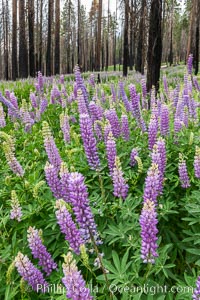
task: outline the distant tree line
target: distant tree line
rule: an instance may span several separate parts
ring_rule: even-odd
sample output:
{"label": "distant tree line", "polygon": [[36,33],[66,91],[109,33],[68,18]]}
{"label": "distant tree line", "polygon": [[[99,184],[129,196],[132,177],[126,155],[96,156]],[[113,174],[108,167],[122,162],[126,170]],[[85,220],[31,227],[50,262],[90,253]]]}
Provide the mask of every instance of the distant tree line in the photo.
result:
{"label": "distant tree line", "polygon": [[[107,0],[105,5],[102,0],[93,0],[89,13],[87,12],[81,0],[0,0],[0,78],[8,80],[33,76],[39,71],[48,76],[63,73],[72,73],[75,65],[78,63],[82,71],[106,71],[113,65],[113,70],[122,69],[125,77],[129,71],[134,69],[143,74],[147,69],[147,88],[151,88],[152,84],[156,86],[158,82],[161,62],[171,65],[186,60],[189,53],[193,53],[195,72],[198,73],[199,51],[200,0],[186,0],[183,12],[178,0]],[[115,7],[113,12],[113,2]]]}

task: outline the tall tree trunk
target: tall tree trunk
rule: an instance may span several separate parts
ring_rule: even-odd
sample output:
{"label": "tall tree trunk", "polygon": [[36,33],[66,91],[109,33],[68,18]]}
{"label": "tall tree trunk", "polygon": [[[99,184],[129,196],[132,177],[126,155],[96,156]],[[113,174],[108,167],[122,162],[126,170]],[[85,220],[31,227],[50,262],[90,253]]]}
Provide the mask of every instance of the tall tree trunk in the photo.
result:
{"label": "tall tree trunk", "polygon": [[131,0],[130,15],[130,49],[129,62],[130,70],[133,70],[133,66],[134,62],[133,57],[133,51],[134,35],[134,25],[133,27],[134,21],[134,9],[133,0]]}
{"label": "tall tree trunk", "polygon": [[53,0],[49,0],[48,3],[48,31],[47,44],[46,61],[46,74],[47,76],[51,76],[52,74],[52,64],[51,60],[52,56],[51,47],[52,39],[51,41],[52,31],[52,27],[53,11]]}
{"label": "tall tree trunk", "polygon": [[107,72],[108,71],[109,57],[109,35],[110,27],[109,29],[110,25],[110,0],[108,0],[108,4],[107,17],[108,21],[107,19],[107,31],[106,46],[106,64],[105,68]]}
{"label": "tall tree trunk", "polygon": [[43,15],[43,0],[41,0],[40,3],[40,22],[39,37],[39,62],[38,67],[40,71],[44,71],[42,69],[42,59],[43,45],[42,47],[43,43],[42,27]]}
{"label": "tall tree trunk", "polygon": [[5,28],[4,32],[5,36],[5,40],[4,55],[5,72],[5,79],[8,80],[9,78],[9,63],[8,46],[8,27],[9,17],[9,13],[8,0],[6,0],[5,11],[5,18],[4,16],[5,24]]}
{"label": "tall tree trunk", "polygon": [[16,80],[16,79],[18,76],[17,58],[17,0],[13,0],[12,3],[12,13],[13,11],[12,18],[12,80]]}
{"label": "tall tree trunk", "polygon": [[195,24],[194,28],[195,34],[194,32],[195,37],[194,52],[194,70],[196,76],[198,74],[199,66],[199,39],[200,15],[200,4],[198,0],[196,0],[195,7]]}
{"label": "tall tree trunk", "polygon": [[170,27],[170,50],[168,62],[169,62],[170,66],[173,64],[173,21],[174,5],[174,0],[172,0],[172,7],[170,15],[171,20],[169,21],[171,21],[170,24],[171,22]]}
{"label": "tall tree trunk", "polygon": [[78,57],[78,64],[81,68],[82,61],[81,63],[81,43],[80,28],[81,24],[80,23],[80,0],[78,0],[78,28],[77,41],[77,45],[78,55],[77,53]]}
{"label": "tall tree trunk", "polygon": [[128,23],[129,17],[129,0],[125,0],[125,13],[124,30],[124,37],[123,54],[123,76],[125,76],[126,78],[128,71],[128,58],[129,54],[128,47],[128,27],[129,21]]}
{"label": "tall tree trunk", "polygon": [[137,57],[135,67],[136,71],[141,72],[139,73],[144,74],[144,56],[143,58],[144,50],[144,46],[145,28],[145,16],[146,0],[142,0],[141,12],[140,16],[139,31],[139,35],[137,51]]}
{"label": "tall tree trunk", "polygon": [[20,78],[24,78],[28,77],[28,56],[27,45],[25,29],[26,28],[25,23],[25,13],[24,0],[20,0],[19,2],[18,0],[19,8],[19,76]]}
{"label": "tall tree trunk", "polygon": [[28,0],[28,15],[29,33],[29,72],[30,76],[34,77],[35,75],[35,57],[34,40],[34,0]]}
{"label": "tall tree trunk", "polygon": [[162,23],[161,25],[162,17],[162,0],[152,0],[151,3],[150,17],[149,34],[148,46],[147,61],[147,89],[149,92],[153,85],[154,86],[155,86],[157,92],[159,90],[159,86],[160,70],[161,66],[162,50],[162,40],[161,29]]}
{"label": "tall tree trunk", "polygon": [[97,58],[96,67],[96,71],[100,71],[100,67],[101,53],[101,31],[102,15],[102,0],[99,0],[98,18],[98,28],[97,45]]}
{"label": "tall tree trunk", "polygon": [[60,0],[56,0],[55,13],[55,42],[54,65],[54,70],[55,74],[59,74],[60,72]]}

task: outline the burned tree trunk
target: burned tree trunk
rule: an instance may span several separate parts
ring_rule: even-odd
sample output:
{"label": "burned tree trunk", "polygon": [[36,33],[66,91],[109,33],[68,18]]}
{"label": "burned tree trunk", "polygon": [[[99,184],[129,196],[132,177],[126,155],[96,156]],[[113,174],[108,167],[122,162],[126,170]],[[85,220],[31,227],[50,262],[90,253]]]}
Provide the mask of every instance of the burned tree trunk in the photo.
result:
{"label": "burned tree trunk", "polygon": [[13,14],[12,17],[12,80],[16,80],[16,79],[18,76],[17,57],[17,0],[13,0],[12,5]]}
{"label": "burned tree trunk", "polygon": [[25,13],[24,0],[21,0],[17,3],[19,3],[19,76],[20,78],[24,78],[28,77],[28,57],[27,44],[25,30]]}
{"label": "burned tree trunk", "polygon": [[148,44],[147,63],[147,89],[149,92],[153,85],[154,86],[157,92],[159,89],[160,67],[161,69],[162,47],[162,40],[161,29],[162,23],[161,25],[162,15],[162,0],[152,0],[151,3],[150,17],[149,34]]}
{"label": "burned tree trunk", "polygon": [[59,74],[60,72],[60,0],[56,0],[55,15],[55,45],[54,62],[54,72],[55,74]]}
{"label": "burned tree trunk", "polygon": [[129,0],[125,0],[125,16],[124,33],[124,40],[123,51],[124,49],[123,58],[123,76],[125,76],[126,78],[128,71],[128,58],[129,54],[128,47],[128,35],[129,13]]}
{"label": "burned tree trunk", "polygon": [[29,72],[30,76],[34,77],[35,75],[35,57],[34,40],[34,0],[29,0],[28,3],[28,16],[29,34]]}

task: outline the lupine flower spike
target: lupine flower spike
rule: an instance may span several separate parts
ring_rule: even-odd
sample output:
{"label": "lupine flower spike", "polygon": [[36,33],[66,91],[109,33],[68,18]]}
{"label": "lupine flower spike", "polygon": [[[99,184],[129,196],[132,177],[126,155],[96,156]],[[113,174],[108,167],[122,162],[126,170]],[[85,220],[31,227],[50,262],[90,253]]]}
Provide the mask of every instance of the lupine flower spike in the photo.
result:
{"label": "lupine flower spike", "polygon": [[156,210],[155,209],[155,204],[152,200],[147,200],[143,205],[143,207],[142,212],[140,217],[141,235],[142,240],[141,253],[141,257],[144,263],[155,263],[155,258],[158,257],[157,248],[158,248],[157,241],[158,237],[157,236],[158,233],[157,224],[158,223]]}
{"label": "lupine flower spike", "polygon": [[66,296],[71,299],[74,300],[79,300],[77,299],[86,300],[91,300],[94,298],[90,295],[90,291],[87,287],[86,289],[86,284],[82,276],[80,270],[79,272],[74,259],[70,251],[68,253],[64,258],[64,262],[62,266],[63,268],[64,277],[63,277],[62,281],[66,288],[67,292]]}
{"label": "lupine flower spike", "polygon": [[42,273],[35,267],[26,255],[24,255],[20,252],[19,252],[16,257],[15,260],[15,267],[17,268],[18,272],[23,278],[32,288],[34,291],[38,291],[39,290],[43,293],[48,286],[48,284],[45,280]]}
{"label": "lupine flower spike", "polygon": [[35,259],[39,259],[39,264],[46,273],[47,276],[49,276],[53,270],[57,268],[57,265],[53,260],[50,254],[47,250],[45,246],[43,244],[41,238],[41,231],[38,230],[30,226],[28,229],[27,234],[28,232],[28,240],[29,246]]}
{"label": "lupine flower spike", "polygon": [[187,170],[186,161],[184,160],[182,155],[180,153],[179,156],[179,163],[178,167],[180,182],[181,180],[181,185],[183,188],[187,188],[190,187],[190,182]]}

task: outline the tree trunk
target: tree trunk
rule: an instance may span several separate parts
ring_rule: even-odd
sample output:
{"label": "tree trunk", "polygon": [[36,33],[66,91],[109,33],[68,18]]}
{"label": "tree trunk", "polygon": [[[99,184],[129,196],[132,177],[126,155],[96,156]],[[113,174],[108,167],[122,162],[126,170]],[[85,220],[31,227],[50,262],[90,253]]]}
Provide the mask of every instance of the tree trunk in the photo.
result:
{"label": "tree trunk", "polygon": [[144,50],[144,46],[145,28],[145,14],[146,0],[142,0],[142,4],[140,17],[139,30],[139,35],[137,51],[137,56],[136,63],[135,67],[136,71],[141,72],[139,73],[144,74],[144,56],[143,58]]}
{"label": "tree trunk", "polygon": [[131,0],[130,17],[130,49],[129,62],[130,70],[133,70],[134,59],[133,58],[133,51],[134,35],[134,25],[133,27],[134,21],[134,9],[133,0]]}
{"label": "tree trunk", "polygon": [[96,67],[96,71],[100,71],[100,67],[101,53],[101,31],[102,15],[102,0],[99,0],[98,18],[98,26],[97,43],[97,58]]}
{"label": "tree trunk", "polygon": [[13,0],[12,3],[12,9],[13,13],[12,18],[12,80],[16,80],[16,79],[18,76],[17,58],[17,0]]}
{"label": "tree trunk", "polygon": [[34,40],[34,0],[28,0],[28,15],[29,33],[29,73],[31,77],[34,77],[35,75],[35,57]]}
{"label": "tree trunk", "polygon": [[60,0],[56,0],[55,13],[55,42],[54,65],[54,72],[55,74],[59,74],[60,72]]}
{"label": "tree trunk", "polygon": [[19,2],[18,0],[19,8],[19,76],[20,78],[24,78],[28,77],[28,57],[27,44],[25,30],[25,13],[24,0],[20,0]]}
{"label": "tree trunk", "polygon": [[160,72],[162,53],[162,40],[161,29],[162,23],[161,25],[162,17],[162,0],[152,0],[151,3],[150,17],[149,32],[148,48],[147,59],[147,89],[149,92],[153,85],[154,86],[157,92],[159,89],[159,84]]}
{"label": "tree trunk", "polygon": [[126,78],[128,71],[128,54],[129,56],[128,47],[128,30],[129,8],[129,0],[125,0],[125,15],[124,32],[124,37],[123,54],[123,76],[125,76]]}
{"label": "tree trunk", "polygon": [[51,45],[52,39],[51,41],[52,32],[52,28],[51,26],[53,18],[53,0],[49,0],[48,3],[48,31],[47,44],[46,61],[46,74],[47,76],[51,76],[52,74],[52,70],[51,57],[52,59],[51,52]]}
{"label": "tree trunk", "polygon": [[38,67],[40,71],[44,71],[42,69],[42,54],[43,46],[42,48],[43,41],[42,32],[42,28],[43,12],[43,0],[41,0],[40,3],[40,23],[39,36],[40,34],[39,39],[39,62]]}
{"label": "tree trunk", "polygon": [[106,46],[106,64],[105,68],[107,72],[108,71],[109,57],[109,31],[110,21],[109,17],[110,13],[110,0],[108,0],[108,4],[107,19],[108,17],[107,26],[107,31]]}
{"label": "tree trunk", "polygon": [[78,56],[78,64],[80,67],[81,69],[81,63],[82,65],[81,60],[81,44],[80,29],[80,25],[81,27],[80,20],[80,0],[78,0],[78,31],[77,38],[77,42],[78,50],[77,48],[78,52],[77,54]]}

